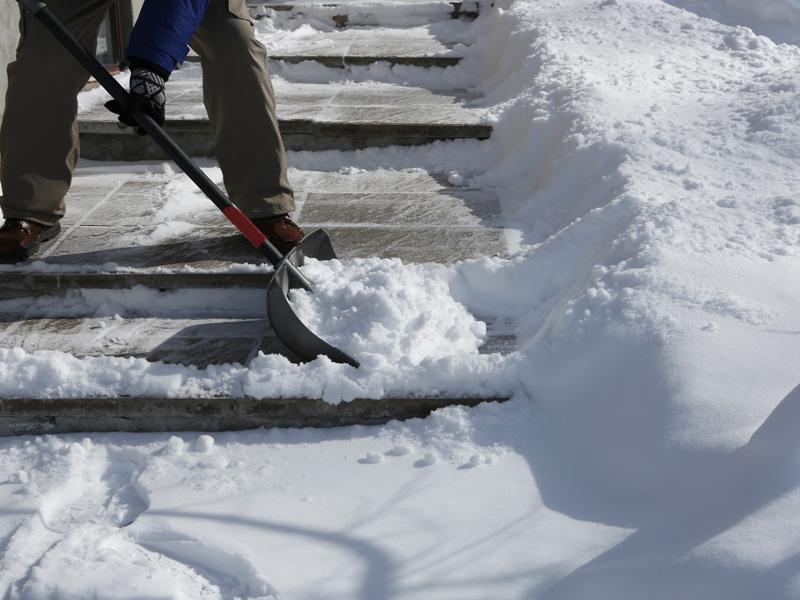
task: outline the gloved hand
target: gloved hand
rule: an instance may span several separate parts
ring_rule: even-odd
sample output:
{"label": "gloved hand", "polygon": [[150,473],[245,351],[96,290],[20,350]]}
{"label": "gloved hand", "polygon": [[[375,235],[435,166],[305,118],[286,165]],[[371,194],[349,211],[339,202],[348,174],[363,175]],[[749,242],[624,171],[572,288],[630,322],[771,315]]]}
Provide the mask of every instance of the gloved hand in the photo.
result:
{"label": "gloved hand", "polygon": [[[165,91],[166,77],[152,68],[140,64],[132,63],[131,70],[129,102],[123,107],[116,99],[105,104],[106,108],[119,116],[119,121],[127,126],[136,126],[136,122],[131,115],[137,111],[141,111],[148,115],[162,127],[165,121],[165,113],[166,95]],[[138,127],[136,132],[140,135],[147,135],[144,130]]]}

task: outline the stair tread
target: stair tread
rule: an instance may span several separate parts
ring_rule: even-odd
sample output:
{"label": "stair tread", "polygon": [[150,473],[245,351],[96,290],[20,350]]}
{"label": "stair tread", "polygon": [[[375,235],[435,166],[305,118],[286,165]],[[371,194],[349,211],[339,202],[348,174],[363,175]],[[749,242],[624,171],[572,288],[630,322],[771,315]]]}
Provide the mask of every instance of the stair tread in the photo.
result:
{"label": "stair tread", "polygon": [[[79,168],[66,201],[67,213],[62,222],[63,234],[44,245],[35,262],[0,267],[5,282],[4,293],[83,287],[124,287],[137,284],[171,288],[170,275],[176,276],[174,288],[192,282],[196,287],[257,286],[265,274],[252,266],[264,262],[206,198],[182,177],[159,175],[164,166],[141,166],[139,172],[128,172],[121,166]],[[490,191],[449,185],[446,175],[436,175],[421,170],[405,171],[378,170],[343,173],[291,169],[290,179],[296,189],[298,207],[295,216],[308,231],[324,226],[342,258],[369,257],[400,258],[408,262],[435,262],[450,263],[470,258],[508,255],[515,234],[504,229],[498,198]],[[109,274],[119,278],[118,282],[108,282]]]}
{"label": "stair tread", "polygon": [[338,31],[326,32],[292,33],[286,36],[265,31],[259,35],[260,40],[266,45],[273,59],[290,56],[312,58],[331,57],[340,59],[366,57],[396,62],[409,58],[421,58],[448,57],[458,59],[462,54],[453,50],[455,43],[445,41],[428,27],[419,27],[403,29],[375,27],[377,28],[350,28]]}
{"label": "stair tread", "polygon": [[[428,26],[400,28],[380,27],[354,27],[332,31],[320,30],[281,31],[259,25],[256,36],[267,47],[270,59],[277,61],[298,62],[304,60],[322,62],[329,66],[343,66],[347,64],[366,64],[378,61],[384,61],[396,64],[410,64],[426,67],[456,65],[461,59],[464,49],[453,39],[449,39],[446,31]],[[200,57],[192,51],[186,59],[197,63]]]}
{"label": "stair tread", "polygon": [[[466,92],[438,92],[416,87],[372,82],[361,84],[332,83],[328,84],[293,83],[277,80],[275,84],[277,106],[279,117],[283,122],[306,121],[335,124],[428,126],[445,125],[486,125],[483,111],[465,107],[464,103],[472,97]],[[202,87],[196,77],[184,77],[171,82],[167,107],[167,120],[173,122],[208,122],[202,96]],[[116,117],[104,108],[100,101],[81,112],[79,122],[81,131],[99,131],[99,125],[105,124],[107,130],[119,133]]]}
{"label": "stair tread", "polygon": [[[246,364],[260,352],[281,354],[293,360],[295,356],[281,344],[265,318],[251,315],[221,317],[198,315],[186,315],[151,317],[111,315],[61,318],[45,316],[34,318],[29,315],[12,315],[0,319],[0,348],[21,348],[27,352],[55,350],[78,356],[111,356],[144,358],[152,362],[192,365],[202,368],[215,364]],[[512,336],[490,332],[482,351],[508,353],[514,349],[515,342]]]}
{"label": "stair tread", "polygon": [[486,402],[504,402],[509,397],[452,397],[432,396],[427,397],[371,399],[357,400],[334,405],[312,398],[267,398],[261,399],[232,397],[214,398],[196,397],[162,398],[133,397],[123,398],[96,398],[42,399],[36,398],[0,399],[0,435],[36,435],[83,432],[166,432],[189,431],[227,431],[271,427],[328,427],[383,424],[390,421],[426,417],[434,410],[454,405],[473,406]]}

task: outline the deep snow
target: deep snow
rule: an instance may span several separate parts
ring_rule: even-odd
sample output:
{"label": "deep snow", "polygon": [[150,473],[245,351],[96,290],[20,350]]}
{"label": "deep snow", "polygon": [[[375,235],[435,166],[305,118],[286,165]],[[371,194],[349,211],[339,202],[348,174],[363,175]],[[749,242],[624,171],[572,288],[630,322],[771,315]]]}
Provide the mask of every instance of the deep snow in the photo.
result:
{"label": "deep snow", "polygon": [[[497,189],[508,221],[523,232],[523,246],[514,258],[471,261],[451,268],[367,260],[310,267],[322,282],[345,274],[359,277],[363,288],[330,289],[316,307],[298,298],[305,317],[313,321],[345,298],[351,304],[363,294],[384,326],[359,333],[386,351],[361,373],[322,361],[295,368],[261,356],[246,368],[224,367],[205,372],[144,364],[5,353],[2,395],[18,393],[8,375],[23,372],[54,382],[45,393],[96,385],[92,373],[141,383],[147,370],[206,382],[203,391],[227,390],[236,371],[260,393],[282,392],[271,373],[300,385],[309,372],[319,374],[330,400],[387,388],[367,383],[435,381],[438,390],[460,385],[513,386],[517,399],[505,405],[441,411],[425,421],[331,432],[274,431],[219,435],[214,446],[193,436],[106,436],[1,441],[0,490],[8,515],[0,519],[3,570],[13,598],[59,597],[53,589],[65,567],[85,574],[64,597],[87,597],[121,569],[132,580],[173,578],[168,597],[267,596],[273,588],[288,598],[609,598],[800,598],[800,467],[798,370],[800,245],[800,50],[654,0],[540,0],[535,3],[505,0],[460,34],[469,49],[453,80],[470,77],[497,130],[492,142],[353,153],[293,154],[293,164],[305,168],[439,168],[458,171],[467,185]],[[522,347],[509,357],[477,355],[481,325],[472,315],[513,321]],[[447,315],[429,316],[439,338],[423,361],[402,351],[416,334],[413,320],[441,302],[451,307]],[[416,289],[411,297],[375,292],[389,268]],[[114,588],[119,597],[157,597],[154,592]]]}

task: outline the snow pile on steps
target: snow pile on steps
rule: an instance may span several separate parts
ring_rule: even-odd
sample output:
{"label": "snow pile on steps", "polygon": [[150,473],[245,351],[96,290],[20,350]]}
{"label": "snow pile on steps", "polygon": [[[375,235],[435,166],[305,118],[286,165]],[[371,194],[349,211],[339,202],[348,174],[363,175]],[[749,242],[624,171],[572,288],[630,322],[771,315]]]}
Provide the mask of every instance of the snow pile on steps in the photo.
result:
{"label": "snow pile on steps", "polygon": [[[514,289],[499,300],[502,313],[517,320],[524,346],[520,381],[541,412],[530,428],[537,449],[528,456],[545,505],[572,518],[638,529],[635,534],[531,598],[797,598],[800,591],[796,570],[799,443],[787,432],[798,427],[798,358],[800,322],[800,176],[800,48],[777,45],[742,28],[729,28],[653,0],[638,1],[516,2],[477,25],[486,27],[471,59],[492,62],[492,40],[505,40],[518,65],[484,85],[495,107],[499,164],[470,183],[503,189],[504,211],[528,230],[531,252],[510,262],[469,263],[459,268],[466,289],[455,295],[480,315],[498,304],[495,290]],[[527,121],[534,126],[523,133],[520,123]]]}
{"label": "snow pile on steps", "polygon": [[480,315],[500,304],[504,316],[516,318],[525,344],[521,383],[554,423],[544,435],[568,457],[572,472],[585,474],[583,494],[620,494],[635,507],[646,506],[697,452],[737,449],[798,382],[796,332],[800,330],[800,205],[797,162],[800,157],[800,50],[684,13],[658,1],[597,3],[578,1],[517,3],[480,22],[485,29],[470,60],[496,61],[493,40],[501,40],[517,61],[484,86],[495,109],[499,164],[471,182],[501,188],[505,214],[526,226],[533,249],[513,261],[467,263],[458,269],[465,288],[455,296]]}

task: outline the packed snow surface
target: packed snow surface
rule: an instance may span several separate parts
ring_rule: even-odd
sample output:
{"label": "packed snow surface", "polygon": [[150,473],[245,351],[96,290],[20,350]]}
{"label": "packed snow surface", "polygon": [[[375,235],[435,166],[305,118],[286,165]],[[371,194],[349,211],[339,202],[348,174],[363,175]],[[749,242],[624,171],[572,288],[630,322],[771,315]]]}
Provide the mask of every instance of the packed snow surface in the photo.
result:
{"label": "packed snow surface", "polygon": [[[110,588],[120,598],[194,597],[383,598],[692,599],[800,599],[800,402],[798,364],[800,341],[800,49],[697,14],[700,2],[562,0],[506,1],[483,7],[481,17],[461,32],[466,58],[448,77],[471,80],[496,128],[489,144],[456,143],[428,148],[292,155],[294,166],[320,169],[437,168],[468,185],[497,191],[509,224],[523,232],[523,246],[510,260],[484,259],[449,267],[371,260],[310,264],[323,293],[293,298],[305,320],[366,361],[361,371],[319,360],[299,367],[274,356],[203,370],[116,359],[79,359],[63,354],[2,351],[0,384],[3,397],[33,387],[43,395],[158,393],[320,394],[330,401],[435,390],[515,395],[509,404],[440,411],[425,421],[331,432],[277,431],[216,436],[215,443],[192,436],[106,436],[5,440],[0,465],[0,587],[10,598],[77,598]],[[478,353],[486,322],[494,318],[513,324],[520,350],[507,356]],[[788,4],[772,0],[747,13],[761,20],[774,19]]]}

